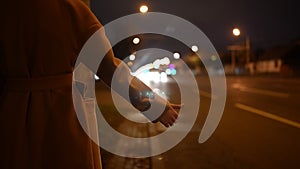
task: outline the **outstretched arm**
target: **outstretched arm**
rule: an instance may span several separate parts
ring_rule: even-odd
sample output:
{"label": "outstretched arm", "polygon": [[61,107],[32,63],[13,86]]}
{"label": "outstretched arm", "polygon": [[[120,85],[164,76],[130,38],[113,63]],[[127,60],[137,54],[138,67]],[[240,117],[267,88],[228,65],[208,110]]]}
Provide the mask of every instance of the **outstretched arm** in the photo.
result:
{"label": "outstretched arm", "polygon": [[[114,83],[116,82],[118,87],[113,89],[132,104],[136,108],[142,112],[148,110],[152,111],[156,111],[158,109],[150,109],[150,107],[156,107],[165,106],[163,112],[149,112],[143,113],[147,118],[153,122],[160,121],[164,126],[168,127],[172,125],[176,120],[178,116],[178,109],[180,109],[181,105],[177,105],[169,103],[168,101],[162,98],[158,95],[155,95],[155,98],[145,97],[146,96],[141,97],[139,93],[141,92],[145,93],[146,92],[152,92],[151,88],[146,85],[137,78],[132,76],[128,67],[119,59],[115,57],[111,49],[103,59],[101,63],[97,74],[107,85],[112,86],[112,79],[114,73],[117,74],[118,79]],[[129,93],[123,92],[125,91],[126,91],[125,86],[129,86]],[[129,99],[126,99],[126,96],[129,94]]]}

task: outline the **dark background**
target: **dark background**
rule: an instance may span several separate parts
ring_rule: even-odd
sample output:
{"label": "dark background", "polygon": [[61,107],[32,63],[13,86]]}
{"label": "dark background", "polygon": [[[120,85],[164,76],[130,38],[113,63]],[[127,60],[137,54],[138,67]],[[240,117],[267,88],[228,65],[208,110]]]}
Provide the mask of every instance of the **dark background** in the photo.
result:
{"label": "dark background", "polygon": [[[179,16],[193,23],[205,33],[215,46],[219,52],[226,50],[226,46],[241,40],[247,35],[250,37],[252,49],[269,48],[278,45],[286,44],[296,39],[300,39],[300,15],[298,1],[294,0],[280,0],[276,1],[268,0],[242,0],[244,1],[236,0],[185,0],[183,1],[167,0],[97,0],[91,0],[91,6],[93,11],[103,25],[120,17],[139,12],[139,5],[146,4],[149,8],[149,12],[163,12]],[[231,32],[233,27],[239,27],[242,33],[239,38],[233,37]]]}

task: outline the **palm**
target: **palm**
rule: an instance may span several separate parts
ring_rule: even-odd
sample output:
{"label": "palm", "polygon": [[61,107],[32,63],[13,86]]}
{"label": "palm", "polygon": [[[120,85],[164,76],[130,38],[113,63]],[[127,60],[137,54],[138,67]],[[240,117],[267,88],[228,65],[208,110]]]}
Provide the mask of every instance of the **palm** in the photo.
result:
{"label": "palm", "polygon": [[158,121],[160,121],[165,127],[169,127],[173,125],[176,120],[178,116],[178,110],[183,106],[181,105],[180,105],[168,103],[167,106],[167,107],[163,113],[158,119]]}

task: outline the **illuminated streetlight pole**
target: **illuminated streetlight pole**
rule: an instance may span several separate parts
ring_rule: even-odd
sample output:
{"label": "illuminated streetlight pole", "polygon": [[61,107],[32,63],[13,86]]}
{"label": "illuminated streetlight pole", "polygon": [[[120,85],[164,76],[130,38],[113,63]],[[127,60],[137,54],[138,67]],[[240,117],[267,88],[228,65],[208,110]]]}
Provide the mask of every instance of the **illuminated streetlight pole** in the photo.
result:
{"label": "illuminated streetlight pole", "polygon": [[246,50],[246,63],[247,65],[250,61],[250,40],[249,36],[246,36],[245,48]]}
{"label": "illuminated streetlight pole", "polygon": [[[242,45],[233,45],[228,47],[230,48],[228,48],[231,52],[232,67],[233,73],[235,70],[236,64],[236,60],[235,53],[236,51],[240,51],[244,50],[246,51],[245,55],[246,53],[246,66],[250,61],[250,40],[249,36],[246,36],[246,38],[244,46]],[[239,28],[234,28],[232,31],[233,35],[237,37],[241,35],[241,32]]]}
{"label": "illuminated streetlight pole", "polygon": [[[235,73],[236,61],[235,53],[237,50],[238,49],[234,48],[230,51],[232,52],[231,55],[232,68],[232,72]],[[234,28],[232,32],[235,37],[236,35],[236,37],[240,36],[240,30],[238,28]]]}

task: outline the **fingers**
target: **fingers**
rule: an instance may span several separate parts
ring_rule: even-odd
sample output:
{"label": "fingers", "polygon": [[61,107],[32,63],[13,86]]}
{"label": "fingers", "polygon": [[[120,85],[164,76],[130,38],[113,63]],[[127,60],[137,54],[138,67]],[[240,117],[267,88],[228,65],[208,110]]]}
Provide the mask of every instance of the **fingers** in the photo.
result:
{"label": "fingers", "polygon": [[173,109],[172,108],[170,109],[165,112],[164,113],[160,118],[159,120],[165,127],[169,127],[173,125],[176,120],[178,116],[177,112]]}
{"label": "fingers", "polygon": [[166,122],[162,122],[161,120],[161,122],[164,126],[168,128],[170,125]]}
{"label": "fingers", "polygon": [[169,127],[173,125],[175,123],[166,121],[161,121],[161,122],[165,127]]}
{"label": "fingers", "polygon": [[169,127],[173,125],[178,117],[178,113],[179,112],[175,111],[183,107],[183,104],[176,104],[168,103],[167,109],[165,111],[162,115],[158,120],[166,127]]}
{"label": "fingers", "polygon": [[183,107],[185,105],[183,104],[174,104],[170,103],[170,106],[175,109],[179,109]]}
{"label": "fingers", "polygon": [[173,124],[176,120],[178,116],[178,113],[175,111],[169,110],[173,112],[171,112],[172,114],[170,118],[170,119]]}

